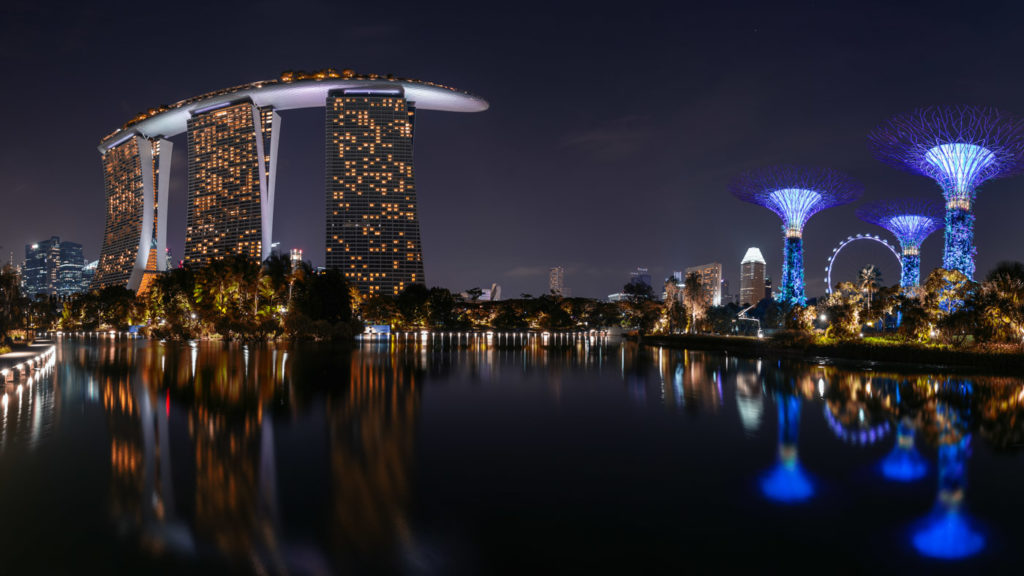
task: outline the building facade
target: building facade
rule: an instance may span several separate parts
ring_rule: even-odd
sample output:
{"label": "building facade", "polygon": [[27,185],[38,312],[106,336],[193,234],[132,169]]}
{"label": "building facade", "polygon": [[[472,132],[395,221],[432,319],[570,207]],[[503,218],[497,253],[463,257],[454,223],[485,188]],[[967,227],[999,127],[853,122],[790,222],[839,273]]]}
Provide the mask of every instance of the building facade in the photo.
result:
{"label": "building facade", "polygon": [[103,246],[93,286],[120,285],[143,292],[153,276],[167,269],[166,223],[159,213],[167,207],[171,144],[166,138],[188,134],[188,195],[185,252],[182,263],[196,268],[232,254],[265,261],[271,250],[281,110],[326,107],[326,267],[340,270],[365,294],[396,294],[410,284],[424,282],[423,264],[413,163],[413,128],[417,111],[479,112],[488,109],[487,102],[471,94],[435,83],[343,70],[326,69],[314,72],[284,72],[279,78],[226,88],[142,112],[102,139],[98,148],[103,157],[107,214]]}
{"label": "building facade", "polygon": [[562,296],[565,288],[564,283],[564,268],[561,266],[551,267],[549,271],[549,294]]}
{"label": "building facade", "polygon": [[722,265],[719,263],[710,263],[704,265],[687,268],[684,272],[683,281],[692,273],[697,273],[703,288],[704,302],[706,306],[721,306],[721,300]]}
{"label": "building facade", "polygon": [[119,284],[138,291],[146,271],[166,270],[166,259],[162,263],[157,256],[166,252],[166,225],[160,215],[160,207],[166,205],[169,183],[172,142],[161,138],[148,139],[134,134],[108,145],[102,152],[107,213],[102,251],[93,281],[93,289]]}
{"label": "building facade", "polygon": [[354,89],[329,91],[326,107],[326,268],[341,270],[347,279],[365,295],[397,295],[409,284],[425,283],[413,167],[414,107],[396,90],[378,91]]}
{"label": "building facade", "polygon": [[184,262],[189,266],[201,267],[230,255],[239,255],[259,262],[269,256],[273,213],[274,154],[266,148],[272,145],[274,128],[280,125],[279,117],[273,110],[261,109],[248,100],[198,111],[188,119],[188,200]]}
{"label": "building facade", "polygon": [[740,268],[741,273],[739,298],[741,306],[755,305],[764,298],[766,264],[761,252],[758,248],[750,247],[741,261]]}

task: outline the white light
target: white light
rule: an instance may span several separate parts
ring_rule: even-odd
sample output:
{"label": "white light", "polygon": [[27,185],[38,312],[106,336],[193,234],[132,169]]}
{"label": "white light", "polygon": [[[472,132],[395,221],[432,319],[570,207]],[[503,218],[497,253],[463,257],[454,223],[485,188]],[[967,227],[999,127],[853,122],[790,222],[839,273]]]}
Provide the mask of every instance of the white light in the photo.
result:
{"label": "white light", "polygon": [[972,192],[972,188],[979,183],[978,178],[982,171],[995,161],[995,156],[993,152],[980,146],[964,143],[949,143],[937,146],[929,150],[924,156],[924,160],[930,164],[940,172],[942,186],[947,195],[952,195],[958,197],[966,197]]}

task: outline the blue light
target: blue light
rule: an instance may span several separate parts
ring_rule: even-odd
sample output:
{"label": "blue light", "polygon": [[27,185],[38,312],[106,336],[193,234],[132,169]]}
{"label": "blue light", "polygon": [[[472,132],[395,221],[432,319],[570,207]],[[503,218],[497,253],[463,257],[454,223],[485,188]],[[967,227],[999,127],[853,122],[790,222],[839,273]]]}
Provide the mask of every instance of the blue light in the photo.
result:
{"label": "blue light", "polygon": [[915,287],[919,285],[920,281],[920,256],[916,253],[907,253],[905,248],[901,260],[901,287]]}
{"label": "blue light", "polygon": [[784,253],[781,287],[781,299],[783,303],[806,305],[804,275],[802,238],[797,236],[785,236]]}
{"label": "blue light", "polygon": [[958,199],[973,201],[974,197],[974,188],[980,183],[982,172],[995,161],[995,154],[986,148],[972,144],[960,143],[949,143],[933,147],[925,153],[924,160],[939,171],[935,176],[944,191],[947,201]]}
{"label": "blue light", "polygon": [[960,270],[968,279],[973,280],[975,271],[974,257],[976,253],[976,249],[973,243],[974,231],[974,214],[967,209],[947,209],[946,218],[945,243],[943,261],[943,268],[950,270]]}
{"label": "blue light", "polygon": [[797,443],[800,417],[800,398],[792,395],[784,395],[777,398],[779,453],[778,463],[761,478],[760,487],[766,497],[781,503],[798,503],[808,500],[814,493],[813,483],[800,465],[798,459]]}
{"label": "blue light", "polygon": [[902,214],[893,217],[890,219],[886,228],[894,234],[905,249],[907,247],[918,248],[924,239],[939,227],[939,223],[932,217],[924,215],[906,214]]}
{"label": "blue light", "polygon": [[[792,447],[792,457],[785,459],[780,455],[780,461],[766,474],[761,479],[761,489],[765,496],[778,502],[785,503],[798,503],[810,499],[814,493],[814,487],[808,476],[804,471],[797,460],[795,447]],[[779,453],[786,451],[784,447]]]}
{"label": "blue light", "polygon": [[884,477],[897,482],[912,482],[923,478],[927,472],[927,464],[925,460],[917,450],[914,444],[914,432],[911,427],[901,422],[898,427],[896,444],[894,448],[882,461],[881,470]]}
{"label": "blue light", "polygon": [[940,508],[925,520],[921,528],[914,534],[912,539],[914,547],[923,555],[934,558],[949,560],[953,560],[971,557],[985,548],[985,537],[973,528],[967,517],[957,509],[944,509]]}
{"label": "blue light", "polygon": [[804,226],[810,217],[820,209],[819,205],[823,195],[813,190],[797,188],[785,188],[774,191],[768,194],[769,207],[784,220],[784,228],[788,234],[801,234]]}

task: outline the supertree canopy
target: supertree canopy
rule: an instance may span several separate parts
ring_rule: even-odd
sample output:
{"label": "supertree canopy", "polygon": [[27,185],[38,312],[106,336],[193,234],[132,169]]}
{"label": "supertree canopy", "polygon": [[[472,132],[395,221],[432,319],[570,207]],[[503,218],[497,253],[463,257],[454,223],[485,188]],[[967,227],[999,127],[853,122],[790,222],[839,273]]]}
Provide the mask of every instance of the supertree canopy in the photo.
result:
{"label": "supertree canopy", "polygon": [[763,206],[773,211],[782,219],[785,238],[781,288],[781,301],[792,304],[805,304],[802,233],[805,225],[811,216],[826,208],[851,202],[860,196],[862,189],[860,184],[845,174],[829,169],[788,166],[773,166],[746,172],[732,182],[730,189],[733,195],[744,201]]}
{"label": "supertree canopy", "polygon": [[941,207],[936,203],[925,200],[889,200],[865,205],[856,212],[863,221],[875,224],[891,232],[901,244],[902,262],[901,287],[915,287],[919,285],[920,277],[920,245],[928,236],[942,225]]}
{"label": "supertree canopy", "polygon": [[973,206],[977,187],[988,180],[1024,172],[1024,120],[996,109],[967,106],[922,108],[893,118],[875,130],[869,137],[878,158],[891,165],[934,179],[942,189],[946,202],[944,268],[959,270],[973,280],[975,270],[974,223]]}

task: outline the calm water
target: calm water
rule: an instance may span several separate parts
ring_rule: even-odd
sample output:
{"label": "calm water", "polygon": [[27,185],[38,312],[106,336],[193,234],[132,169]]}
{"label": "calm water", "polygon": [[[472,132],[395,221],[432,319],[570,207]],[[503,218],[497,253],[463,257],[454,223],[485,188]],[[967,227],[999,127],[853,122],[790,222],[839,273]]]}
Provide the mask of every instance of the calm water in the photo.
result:
{"label": "calm water", "polygon": [[496,347],[481,340],[470,346],[418,341],[364,345],[352,351],[322,346],[179,344],[103,338],[63,338],[52,369],[19,386],[8,384],[0,408],[0,573],[106,573],[489,574],[722,571],[872,573],[1013,571],[1021,557],[1024,469],[1024,382],[1019,379],[888,373],[624,345]]}

